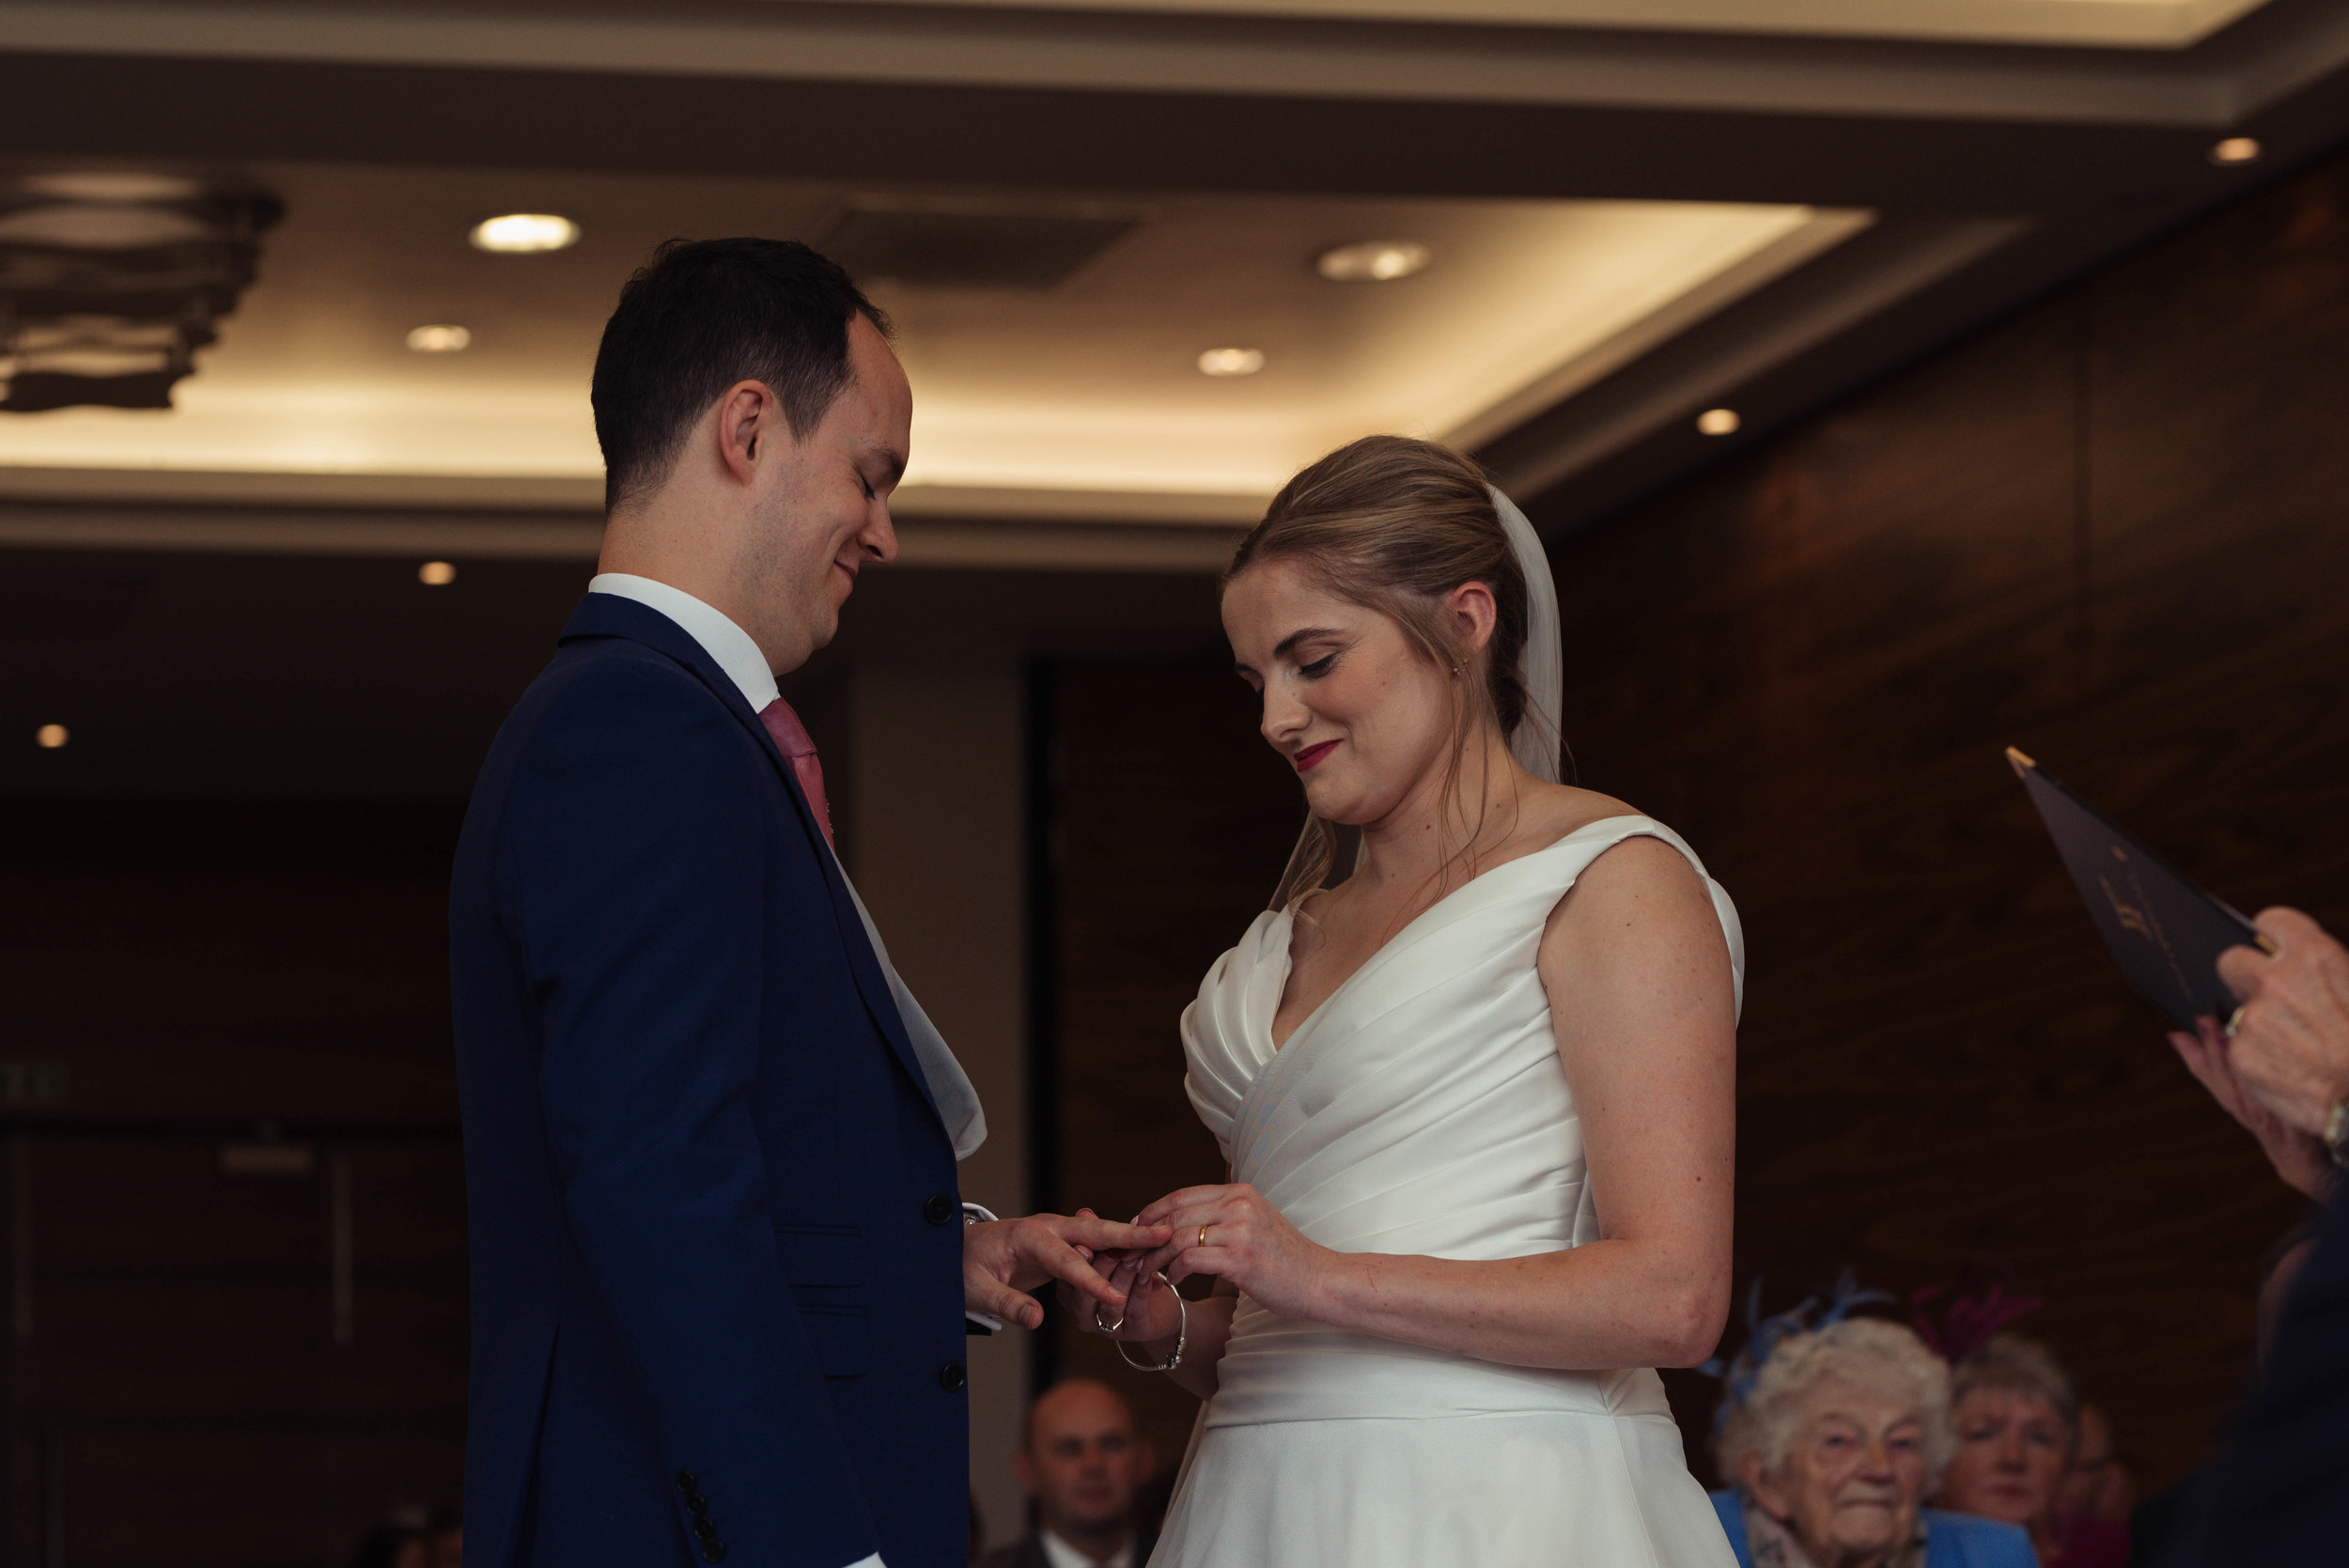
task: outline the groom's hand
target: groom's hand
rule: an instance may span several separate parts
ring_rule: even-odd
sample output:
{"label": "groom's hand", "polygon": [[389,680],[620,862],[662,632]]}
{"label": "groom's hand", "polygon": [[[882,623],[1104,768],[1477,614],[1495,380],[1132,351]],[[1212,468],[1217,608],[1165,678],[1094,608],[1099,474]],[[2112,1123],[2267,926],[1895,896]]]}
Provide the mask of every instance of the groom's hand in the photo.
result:
{"label": "groom's hand", "polygon": [[1164,1245],[1173,1234],[1166,1227],[1122,1224],[1087,1214],[1073,1217],[1050,1214],[971,1224],[964,1230],[964,1276],[967,1310],[994,1315],[1033,1330],[1042,1323],[1043,1307],[1025,1292],[1056,1279],[1081,1295],[1112,1310],[1122,1309],[1125,1297],[1094,1268],[1091,1259],[1096,1252],[1149,1250]]}

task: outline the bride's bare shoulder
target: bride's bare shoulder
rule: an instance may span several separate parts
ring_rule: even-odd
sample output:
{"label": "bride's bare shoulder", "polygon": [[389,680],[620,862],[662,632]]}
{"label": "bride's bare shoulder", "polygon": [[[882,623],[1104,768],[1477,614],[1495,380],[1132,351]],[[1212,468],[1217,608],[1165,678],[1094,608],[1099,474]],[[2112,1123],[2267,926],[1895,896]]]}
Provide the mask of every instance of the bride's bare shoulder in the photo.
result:
{"label": "bride's bare shoulder", "polygon": [[1539,783],[1522,805],[1522,833],[1548,842],[1563,837],[1595,822],[1617,816],[1641,815],[1637,808],[1614,797],[1571,785]]}

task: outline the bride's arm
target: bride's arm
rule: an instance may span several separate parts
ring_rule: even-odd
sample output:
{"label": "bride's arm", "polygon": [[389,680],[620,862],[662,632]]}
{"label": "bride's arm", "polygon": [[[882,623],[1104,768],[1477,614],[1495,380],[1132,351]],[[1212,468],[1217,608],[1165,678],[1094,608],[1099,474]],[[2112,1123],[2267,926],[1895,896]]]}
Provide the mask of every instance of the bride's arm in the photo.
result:
{"label": "bride's arm", "polygon": [[1136,1222],[1173,1225],[1175,1238],[1153,1259],[1174,1279],[1212,1272],[1280,1314],[1509,1364],[1583,1369],[1692,1364],[1712,1353],[1727,1316],[1735,1129],[1735,1001],[1725,940],[1705,887],[1678,851],[1657,840],[1634,837],[1597,859],[1548,920],[1538,956],[1563,1063],[1579,1114],[1601,1237],[1571,1250],[1487,1263],[1333,1251],[1310,1242],[1249,1186],[1188,1188],[1151,1204]]}

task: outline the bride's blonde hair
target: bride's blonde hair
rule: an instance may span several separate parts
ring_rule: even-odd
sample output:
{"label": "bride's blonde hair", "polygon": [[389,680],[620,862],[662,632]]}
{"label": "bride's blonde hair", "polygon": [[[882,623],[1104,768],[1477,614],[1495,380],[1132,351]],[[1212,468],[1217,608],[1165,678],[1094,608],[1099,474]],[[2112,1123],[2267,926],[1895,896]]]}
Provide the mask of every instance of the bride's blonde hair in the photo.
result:
{"label": "bride's blonde hair", "polygon": [[[1273,499],[1265,517],[1240,543],[1220,583],[1224,588],[1250,567],[1280,560],[1299,563],[1329,594],[1391,617],[1427,660],[1471,675],[1451,686],[1454,738],[1443,787],[1446,819],[1460,794],[1462,762],[1472,736],[1488,724],[1506,741],[1527,722],[1531,706],[1520,670],[1529,616],[1525,577],[1483,473],[1467,456],[1435,442],[1396,436],[1372,436],[1340,448],[1298,474]],[[1338,827],[1316,815],[1276,895],[1275,907],[1290,906],[1325,885],[1337,860]],[[1481,652],[1456,645],[1439,613],[1444,596],[1471,581],[1490,589],[1497,608],[1494,630]],[[1484,827],[1481,814],[1467,836],[1471,846]],[[1439,879],[1457,855],[1446,855]]]}

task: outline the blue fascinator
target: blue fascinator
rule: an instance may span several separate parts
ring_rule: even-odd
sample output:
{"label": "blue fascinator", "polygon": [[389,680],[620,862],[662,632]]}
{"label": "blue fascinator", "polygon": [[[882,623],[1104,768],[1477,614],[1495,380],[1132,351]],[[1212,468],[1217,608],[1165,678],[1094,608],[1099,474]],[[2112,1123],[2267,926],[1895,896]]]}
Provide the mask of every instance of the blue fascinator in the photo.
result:
{"label": "blue fascinator", "polygon": [[1746,1406],[1762,1369],[1785,1340],[1797,1335],[1818,1332],[1846,1318],[1859,1306],[1894,1301],[1890,1294],[1861,1288],[1848,1267],[1839,1275],[1830,1296],[1824,1301],[1816,1295],[1808,1296],[1792,1309],[1765,1318],[1761,1313],[1764,1279],[1757,1275],[1747,1292],[1745,1316],[1750,1329],[1746,1344],[1734,1358],[1714,1357],[1696,1370],[1724,1382],[1726,1396],[1716,1408],[1714,1424],[1717,1435],[1732,1410]]}

